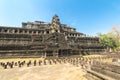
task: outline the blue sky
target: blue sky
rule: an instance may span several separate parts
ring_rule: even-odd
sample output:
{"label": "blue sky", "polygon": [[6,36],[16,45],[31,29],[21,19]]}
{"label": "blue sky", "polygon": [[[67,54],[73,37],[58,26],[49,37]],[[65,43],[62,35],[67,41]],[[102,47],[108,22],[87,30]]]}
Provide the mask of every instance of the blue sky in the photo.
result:
{"label": "blue sky", "polygon": [[38,20],[43,21],[50,22],[52,18],[53,15],[56,14],[59,16],[61,23],[66,24],[73,27],[77,29],[78,32],[80,32],[84,33],[88,35],[96,35],[97,31],[98,32],[106,33],[111,30],[112,27],[120,24],[120,0],[0,0],[0,25],[9,26],[16,26],[20,27],[21,26],[21,22],[34,21]]}

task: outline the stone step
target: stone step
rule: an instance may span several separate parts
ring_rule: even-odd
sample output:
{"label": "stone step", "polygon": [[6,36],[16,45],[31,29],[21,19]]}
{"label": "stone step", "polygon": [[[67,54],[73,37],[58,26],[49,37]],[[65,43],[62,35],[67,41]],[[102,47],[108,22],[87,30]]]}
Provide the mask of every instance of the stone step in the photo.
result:
{"label": "stone step", "polygon": [[104,75],[100,73],[96,72],[92,70],[87,70],[87,72],[95,76],[96,76],[102,80],[117,80],[110,77]]}

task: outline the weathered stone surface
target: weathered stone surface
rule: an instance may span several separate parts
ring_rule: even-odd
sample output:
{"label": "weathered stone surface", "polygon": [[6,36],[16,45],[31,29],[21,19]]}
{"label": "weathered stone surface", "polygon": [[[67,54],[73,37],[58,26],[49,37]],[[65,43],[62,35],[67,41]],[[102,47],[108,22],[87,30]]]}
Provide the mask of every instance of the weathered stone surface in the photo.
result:
{"label": "weathered stone surface", "polygon": [[75,28],[70,27],[64,24],[61,24],[60,21],[59,17],[56,15],[52,17],[52,22],[48,23],[42,22],[43,21],[27,22],[23,22],[22,24],[22,28],[12,27],[0,26],[0,58],[9,57],[39,57],[43,56],[45,57],[52,56],[57,57],[75,55],[81,55],[95,53],[99,53],[104,52],[104,50],[105,48],[99,44],[99,39],[98,37],[94,37],[86,36],[85,34],[77,32]]}

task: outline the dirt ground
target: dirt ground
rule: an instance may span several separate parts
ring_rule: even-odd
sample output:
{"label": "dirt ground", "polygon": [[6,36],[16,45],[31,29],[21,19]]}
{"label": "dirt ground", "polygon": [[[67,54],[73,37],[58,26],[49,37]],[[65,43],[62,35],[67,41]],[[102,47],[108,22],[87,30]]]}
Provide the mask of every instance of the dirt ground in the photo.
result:
{"label": "dirt ground", "polygon": [[68,63],[66,64],[49,65],[35,66],[27,67],[25,66],[20,68],[16,67],[12,69],[0,69],[0,80],[87,80],[83,75],[87,74],[85,73],[86,72],[82,70],[81,67],[76,67]]}

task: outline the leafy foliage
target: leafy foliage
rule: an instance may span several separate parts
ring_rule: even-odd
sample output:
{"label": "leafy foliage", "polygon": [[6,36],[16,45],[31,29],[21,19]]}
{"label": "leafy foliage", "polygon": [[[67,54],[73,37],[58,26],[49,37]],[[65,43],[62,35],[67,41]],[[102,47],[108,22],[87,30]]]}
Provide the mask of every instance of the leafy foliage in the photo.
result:
{"label": "leafy foliage", "polygon": [[115,51],[118,51],[120,47],[120,42],[118,38],[117,38],[115,34],[109,33],[106,34],[98,33],[99,38],[100,36],[100,41],[101,45],[102,45],[108,49],[110,52],[110,48],[111,49]]}

